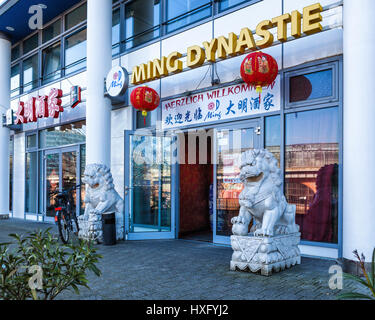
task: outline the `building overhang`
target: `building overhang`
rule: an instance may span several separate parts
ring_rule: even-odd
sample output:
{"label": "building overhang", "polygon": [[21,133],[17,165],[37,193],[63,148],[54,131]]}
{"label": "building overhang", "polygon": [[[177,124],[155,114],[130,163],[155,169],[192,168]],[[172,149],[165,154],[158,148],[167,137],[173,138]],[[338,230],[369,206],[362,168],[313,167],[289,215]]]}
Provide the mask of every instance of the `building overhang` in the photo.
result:
{"label": "building overhang", "polygon": [[35,31],[29,28],[29,20],[34,15],[29,13],[29,8],[34,5],[41,5],[43,9],[43,25],[47,23],[62,13],[83,0],[66,0],[62,1],[50,0],[41,0],[37,1],[33,0],[0,0],[0,31],[8,35],[11,39],[12,43],[15,43]]}

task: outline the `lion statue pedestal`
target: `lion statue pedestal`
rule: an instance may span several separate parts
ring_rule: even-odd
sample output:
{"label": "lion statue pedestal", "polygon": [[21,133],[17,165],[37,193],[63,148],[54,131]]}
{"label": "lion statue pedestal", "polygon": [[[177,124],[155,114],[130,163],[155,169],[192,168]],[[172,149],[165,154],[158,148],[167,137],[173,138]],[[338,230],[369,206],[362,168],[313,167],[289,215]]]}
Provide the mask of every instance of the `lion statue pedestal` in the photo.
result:
{"label": "lion statue pedestal", "polygon": [[115,190],[113,183],[113,179],[110,170],[107,166],[99,164],[86,165],[83,181],[86,185],[85,207],[85,211],[84,215],[78,217],[79,228],[80,230],[78,235],[80,239],[91,240],[101,243],[103,239],[102,224],[102,214],[111,212],[115,212],[116,220],[116,240],[124,240],[124,201]]}
{"label": "lion statue pedestal", "polygon": [[[278,167],[276,158],[268,150],[250,150],[242,153],[240,171],[240,179],[245,186],[239,197],[240,211],[238,216],[232,219],[233,225],[232,229],[231,244],[234,251],[230,265],[231,270],[248,270],[252,272],[261,271],[261,275],[271,275],[273,271],[277,272],[301,263],[300,251],[298,247],[300,240],[299,226],[295,224],[296,206],[288,204],[282,191],[282,178],[281,171]],[[253,226],[249,232],[249,224],[253,219]]]}

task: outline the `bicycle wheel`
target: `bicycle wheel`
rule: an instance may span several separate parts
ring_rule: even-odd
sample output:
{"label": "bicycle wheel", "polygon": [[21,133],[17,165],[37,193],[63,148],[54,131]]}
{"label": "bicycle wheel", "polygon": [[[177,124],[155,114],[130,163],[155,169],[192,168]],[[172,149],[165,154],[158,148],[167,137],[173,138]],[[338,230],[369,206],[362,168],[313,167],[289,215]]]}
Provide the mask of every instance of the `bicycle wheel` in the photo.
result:
{"label": "bicycle wheel", "polygon": [[66,244],[69,242],[70,236],[70,230],[69,223],[65,218],[65,217],[61,211],[59,212],[58,213],[58,226],[60,237],[63,243]]}

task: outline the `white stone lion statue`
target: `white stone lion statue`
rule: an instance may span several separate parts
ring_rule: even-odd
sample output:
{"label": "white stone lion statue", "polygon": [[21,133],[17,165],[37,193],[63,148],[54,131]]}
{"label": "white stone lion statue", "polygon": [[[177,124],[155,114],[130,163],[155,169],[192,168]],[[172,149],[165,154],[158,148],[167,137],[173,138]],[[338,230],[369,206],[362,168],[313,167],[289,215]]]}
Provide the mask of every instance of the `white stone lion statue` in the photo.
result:
{"label": "white stone lion statue", "polygon": [[115,212],[116,218],[116,239],[120,240],[124,239],[124,202],[123,200],[116,191],[114,187],[112,175],[109,168],[107,166],[100,164],[91,164],[86,166],[83,179],[81,180],[86,184],[85,209],[85,213],[78,218],[80,227],[80,237],[85,238],[98,240],[102,237],[101,226],[101,215],[104,213]]}
{"label": "white stone lion statue", "polygon": [[245,186],[239,197],[240,211],[237,217],[232,218],[232,231],[234,235],[244,236],[248,235],[249,225],[252,219],[256,220],[251,231],[256,236],[272,236],[278,234],[288,234],[298,232],[300,228],[295,223],[295,215],[296,209],[295,205],[288,204],[282,190],[282,176],[281,171],[278,167],[276,158],[267,150],[254,149],[244,152],[241,158],[240,175],[240,179]]}

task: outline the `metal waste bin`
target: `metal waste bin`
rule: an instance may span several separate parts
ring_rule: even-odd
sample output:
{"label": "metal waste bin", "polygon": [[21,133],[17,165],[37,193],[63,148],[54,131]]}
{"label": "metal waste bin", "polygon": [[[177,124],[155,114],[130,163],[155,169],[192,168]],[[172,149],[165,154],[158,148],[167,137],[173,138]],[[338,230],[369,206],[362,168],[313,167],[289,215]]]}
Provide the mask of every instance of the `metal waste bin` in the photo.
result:
{"label": "metal waste bin", "polygon": [[103,213],[102,216],[102,220],[103,240],[103,244],[106,245],[115,245],[116,243],[116,222],[115,215],[114,211],[109,213]]}

